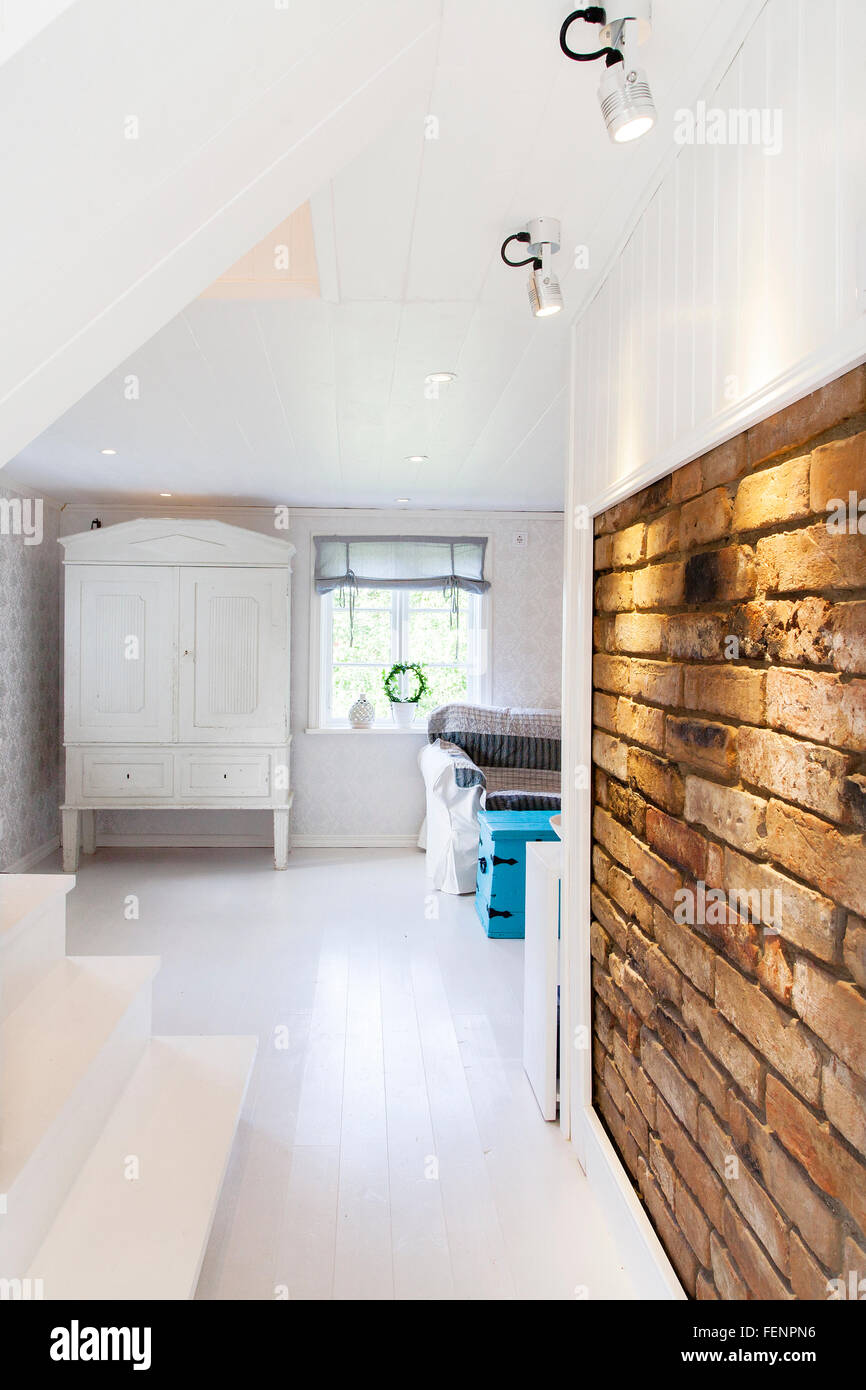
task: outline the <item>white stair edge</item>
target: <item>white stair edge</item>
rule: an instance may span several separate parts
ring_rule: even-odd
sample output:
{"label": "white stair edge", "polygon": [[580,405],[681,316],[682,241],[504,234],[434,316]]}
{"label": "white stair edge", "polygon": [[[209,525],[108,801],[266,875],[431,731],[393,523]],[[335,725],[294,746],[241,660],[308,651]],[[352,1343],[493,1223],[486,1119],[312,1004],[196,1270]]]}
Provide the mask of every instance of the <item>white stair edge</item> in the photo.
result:
{"label": "white stair edge", "polygon": [[[153,1037],[25,1276],[38,1281],[45,1299],[184,1300],[194,1295],[259,1041],[253,1036]],[[130,1176],[132,1159],[139,1163],[138,1176]]]}
{"label": "white stair edge", "polygon": [[160,965],[160,957],[66,957],[50,971],[0,1026],[0,1193],[5,1199],[5,1212],[0,1221],[0,1276],[31,1258],[141,1056],[150,1035],[152,980]]}
{"label": "white stair edge", "polygon": [[75,882],[73,875],[0,875],[0,1019],[7,1017],[39,982],[65,955],[66,927],[66,896]]}

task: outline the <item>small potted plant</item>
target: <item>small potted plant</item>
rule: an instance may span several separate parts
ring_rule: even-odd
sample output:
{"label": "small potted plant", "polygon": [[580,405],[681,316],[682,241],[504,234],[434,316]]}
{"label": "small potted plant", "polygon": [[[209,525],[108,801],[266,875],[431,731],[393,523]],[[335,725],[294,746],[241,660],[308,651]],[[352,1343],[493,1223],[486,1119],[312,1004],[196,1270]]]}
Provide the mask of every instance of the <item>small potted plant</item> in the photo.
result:
{"label": "small potted plant", "polygon": [[[430,686],[422,665],[418,663],[396,663],[387,671],[383,671],[383,689],[390,704],[393,720],[399,727],[409,728],[415,719],[419,702]],[[406,678],[414,678],[415,687],[409,694],[401,694],[401,689],[406,687]]]}

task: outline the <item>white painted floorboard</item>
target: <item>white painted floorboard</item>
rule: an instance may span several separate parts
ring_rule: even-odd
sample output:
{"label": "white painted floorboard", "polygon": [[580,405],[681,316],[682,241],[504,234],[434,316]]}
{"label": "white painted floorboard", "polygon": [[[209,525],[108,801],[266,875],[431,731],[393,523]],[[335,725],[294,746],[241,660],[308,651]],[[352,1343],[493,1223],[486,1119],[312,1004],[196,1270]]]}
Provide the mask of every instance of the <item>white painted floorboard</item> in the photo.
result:
{"label": "white painted floorboard", "polygon": [[[154,983],[153,1032],[257,1034],[260,1044],[239,1132],[204,1261],[197,1297],[208,1299],[517,1299],[631,1298],[634,1292],[584,1177],[558,1126],[543,1122],[521,1065],[522,941],[488,941],[470,899],[429,893],[422,855],[412,850],[295,850],[286,873],[273,872],[267,850],[102,849],[84,862],[68,904],[68,951],[77,954],[158,954],[164,963]],[[139,918],[127,921],[123,906],[130,893],[138,897]]]}

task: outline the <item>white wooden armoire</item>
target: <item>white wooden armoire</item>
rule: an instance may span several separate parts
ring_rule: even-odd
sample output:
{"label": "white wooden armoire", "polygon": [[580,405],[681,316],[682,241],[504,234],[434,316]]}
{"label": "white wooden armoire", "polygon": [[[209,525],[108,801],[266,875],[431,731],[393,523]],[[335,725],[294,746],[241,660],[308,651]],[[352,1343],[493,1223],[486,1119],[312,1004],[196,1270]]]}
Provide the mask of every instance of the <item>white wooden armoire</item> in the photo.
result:
{"label": "white wooden armoire", "polygon": [[212,520],[143,519],[63,537],[65,576],[64,742],[66,753],[66,793],[62,813],[64,871],[75,871],[80,846],[92,853],[97,808],[270,809],[273,813],[275,866],[287,867],[291,797],[289,773],[289,650],[291,543]]}

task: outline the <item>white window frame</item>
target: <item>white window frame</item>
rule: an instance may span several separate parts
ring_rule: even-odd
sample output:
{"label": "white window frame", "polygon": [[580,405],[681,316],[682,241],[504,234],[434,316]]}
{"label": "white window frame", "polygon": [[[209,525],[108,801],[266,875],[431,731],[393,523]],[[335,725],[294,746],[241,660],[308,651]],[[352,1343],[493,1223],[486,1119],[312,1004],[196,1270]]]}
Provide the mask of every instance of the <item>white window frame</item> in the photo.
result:
{"label": "white window frame", "polygon": [[[351,729],[347,716],[336,717],[328,708],[331,689],[332,616],[336,593],[321,595],[312,593],[309,711],[311,718],[310,731]],[[467,659],[470,675],[467,699],[475,703],[490,703],[490,602],[488,594],[476,595],[460,592],[461,608],[468,614],[467,635]],[[407,661],[409,622],[409,597],[413,589],[392,590],[392,662]],[[384,722],[385,698],[383,693],[381,702],[377,702],[377,725],[390,732],[407,732]],[[364,589],[356,594],[356,607],[364,608]],[[434,668],[448,663],[423,663]]]}

